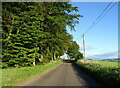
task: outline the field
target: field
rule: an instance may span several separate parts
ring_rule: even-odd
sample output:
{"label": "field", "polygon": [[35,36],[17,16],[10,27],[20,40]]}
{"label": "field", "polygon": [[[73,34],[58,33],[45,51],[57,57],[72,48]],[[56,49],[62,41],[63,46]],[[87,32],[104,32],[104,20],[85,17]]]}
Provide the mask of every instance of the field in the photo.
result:
{"label": "field", "polygon": [[[104,61],[94,60],[86,60],[85,59],[85,63],[98,64],[103,67],[118,67],[119,63],[117,62]],[[80,62],[83,62],[84,60],[80,60]]]}
{"label": "field", "polygon": [[90,75],[96,79],[96,80],[102,84],[102,85],[107,86],[111,85],[111,86],[115,85],[119,85],[120,81],[120,70],[119,63],[117,62],[101,61],[91,60],[80,60],[77,62],[76,63],[81,69],[85,71]]}
{"label": "field", "polygon": [[43,72],[49,69],[50,68],[54,67],[56,65],[61,63],[61,61],[58,61],[44,65],[37,65],[33,67],[28,67],[14,68],[2,69],[2,86],[13,86],[20,83],[26,79],[27,79],[38,74]]}

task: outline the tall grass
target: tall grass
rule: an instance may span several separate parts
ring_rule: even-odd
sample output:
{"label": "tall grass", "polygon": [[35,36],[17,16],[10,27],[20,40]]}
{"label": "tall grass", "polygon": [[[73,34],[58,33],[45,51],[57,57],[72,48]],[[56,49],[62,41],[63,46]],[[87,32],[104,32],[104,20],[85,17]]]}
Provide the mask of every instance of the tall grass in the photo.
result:
{"label": "tall grass", "polygon": [[20,83],[26,79],[27,79],[35,75],[43,72],[49,69],[50,68],[54,67],[56,65],[61,63],[61,61],[57,61],[57,62],[50,63],[45,65],[39,65],[32,67],[28,67],[14,68],[2,69],[2,86],[13,86],[19,83]]}
{"label": "tall grass", "polygon": [[120,84],[120,67],[119,67],[117,62],[113,62],[103,61],[87,60],[83,61],[85,60],[81,60],[81,61],[75,63],[80,67],[80,68],[84,70],[89,74],[95,78],[97,80],[104,86],[113,86],[120,85],[119,82]]}

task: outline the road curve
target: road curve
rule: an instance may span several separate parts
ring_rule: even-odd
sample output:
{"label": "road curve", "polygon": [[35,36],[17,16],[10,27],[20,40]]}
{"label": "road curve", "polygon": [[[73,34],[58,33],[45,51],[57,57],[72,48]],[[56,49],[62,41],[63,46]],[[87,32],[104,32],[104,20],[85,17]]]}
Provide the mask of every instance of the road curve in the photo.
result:
{"label": "road curve", "polygon": [[87,86],[85,87],[89,86],[87,87],[94,86],[100,86],[98,83],[89,76],[82,71],[77,67],[75,66],[71,63],[69,63],[63,62],[61,65],[54,69],[42,75],[35,78],[31,81],[30,81],[23,85],[26,86]]}

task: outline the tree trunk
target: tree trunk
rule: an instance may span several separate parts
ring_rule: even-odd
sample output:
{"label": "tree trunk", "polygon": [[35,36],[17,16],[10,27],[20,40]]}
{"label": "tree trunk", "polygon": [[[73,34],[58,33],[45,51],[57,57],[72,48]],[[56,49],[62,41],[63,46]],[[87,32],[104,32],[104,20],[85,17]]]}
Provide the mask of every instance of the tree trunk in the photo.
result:
{"label": "tree trunk", "polygon": [[60,56],[57,57],[60,58]]}
{"label": "tree trunk", "polygon": [[17,35],[19,32],[19,28],[17,31]]}
{"label": "tree trunk", "polygon": [[8,40],[10,38],[11,32],[9,32],[8,35]]}
{"label": "tree trunk", "polygon": [[9,39],[11,34],[12,34],[13,26],[14,18],[13,18],[10,29],[7,31],[9,31],[8,35],[8,39]]}
{"label": "tree trunk", "polygon": [[54,54],[53,52],[52,61],[55,60],[54,55]]}
{"label": "tree trunk", "polygon": [[33,66],[35,66],[35,53],[34,55],[34,59]]}
{"label": "tree trunk", "polygon": [[41,59],[43,59],[43,55],[41,55]]}
{"label": "tree trunk", "polygon": [[53,56],[52,58],[52,62],[54,60]]}
{"label": "tree trunk", "polygon": [[56,56],[54,52],[54,60],[56,60]]}
{"label": "tree trunk", "polygon": [[35,65],[35,60],[33,63],[34,67]]}
{"label": "tree trunk", "polygon": [[33,64],[35,67],[35,53],[34,56],[34,60]]}

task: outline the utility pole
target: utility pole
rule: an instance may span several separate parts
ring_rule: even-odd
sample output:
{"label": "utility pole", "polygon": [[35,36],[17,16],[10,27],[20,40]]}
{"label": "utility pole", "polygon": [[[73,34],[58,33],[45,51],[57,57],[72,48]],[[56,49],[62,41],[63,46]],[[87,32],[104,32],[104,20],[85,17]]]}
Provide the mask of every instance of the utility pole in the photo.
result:
{"label": "utility pole", "polygon": [[83,43],[84,55],[84,60],[85,58],[85,44],[84,33],[83,34]]}

